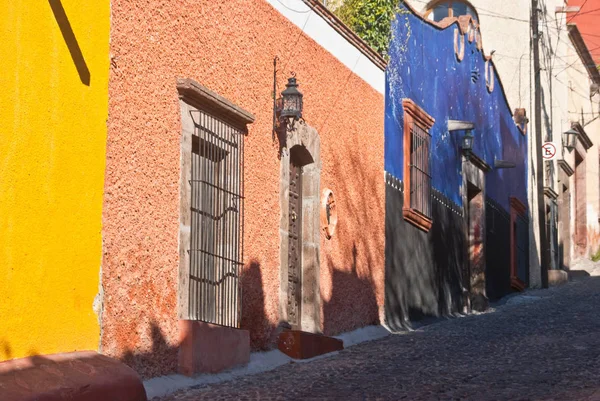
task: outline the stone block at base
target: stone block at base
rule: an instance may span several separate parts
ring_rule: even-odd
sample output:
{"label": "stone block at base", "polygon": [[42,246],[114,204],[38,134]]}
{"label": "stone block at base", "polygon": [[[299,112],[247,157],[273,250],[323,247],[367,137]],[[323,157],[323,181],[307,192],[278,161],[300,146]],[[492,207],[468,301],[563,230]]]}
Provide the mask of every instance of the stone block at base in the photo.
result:
{"label": "stone block at base", "polygon": [[293,330],[281,332],[278,339],[278,346],[279,350],[294,359],[306,359],[336,351],[343,350],[343,341],[335,338],[329,337],[323,335]]}
{"label": "stone block at base", "polygon": [[147,397],[141,380],[135,371],[119,361],[97,353],[91,351],[37,356],[8,361],[0,363],[0,401],[107,401],[146,401]]}
{"label": "stone block at base", "polygon": [[248,364],[250,357],[250,339],[248,331],[229,327],[215,325],[199,321],[179,320],[180,343],[178,368],[179,373],[190,376],[201,373],[216,373],[233,367]]}
{"label": "stone block at base", "polygon": [[549,270],[548,273],[548,282],[549,286],[555,286],[567,283],[569,281],[568,274],[566,271],[560,270]]}

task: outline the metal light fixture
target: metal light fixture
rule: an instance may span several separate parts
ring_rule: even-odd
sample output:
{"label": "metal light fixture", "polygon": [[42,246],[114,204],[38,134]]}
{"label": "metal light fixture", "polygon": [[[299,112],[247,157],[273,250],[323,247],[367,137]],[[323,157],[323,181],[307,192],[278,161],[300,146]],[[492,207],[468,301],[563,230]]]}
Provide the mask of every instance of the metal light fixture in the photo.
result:
{"label": "metal light fixture", "polygon": [[462,140],[462,149],[464,154],[468,157],[469,157],[472,151],[473,147],[474,135],[473,137],[472,130],[468,129],[466,133]]}
{"label": "metal light fixture", "polygon": [[516,167],[516,163],[504,160],[500,160],[495,158],[494,161],[494,168],[497,169],[501,169],[514,168]]}
{"label": "metal light fixture", "polygon": [[572,128],[567,131],[563,133],[563,145],[568,151],[572,151],[576,146],[577,140],[579,133],[575,130]]}
{"label": "metal light fixture", "polygon": [[285,119],[292,119],[295,121],[302,117],[303,99],[303,94],[297,89],[298,87],[295,76],[293,76],[288,79],[288,83],[286,85],[286,89],[282,91],[281,95],[282,95],[280,118]]}

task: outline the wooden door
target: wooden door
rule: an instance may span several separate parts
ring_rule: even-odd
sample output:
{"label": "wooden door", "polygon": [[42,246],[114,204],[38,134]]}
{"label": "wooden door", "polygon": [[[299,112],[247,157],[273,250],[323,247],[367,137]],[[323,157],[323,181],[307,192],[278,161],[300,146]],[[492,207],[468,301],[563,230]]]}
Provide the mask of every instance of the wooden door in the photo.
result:
{"label": "wooden door", "polygon": [[288,323],[295,329],[300,329],[301,323],[301,252],[302,244],[301,240],[302,236],[301,227],[302,205],[302,168],[291,161],[290,165],[289,188],[289,226],[288,269]]}

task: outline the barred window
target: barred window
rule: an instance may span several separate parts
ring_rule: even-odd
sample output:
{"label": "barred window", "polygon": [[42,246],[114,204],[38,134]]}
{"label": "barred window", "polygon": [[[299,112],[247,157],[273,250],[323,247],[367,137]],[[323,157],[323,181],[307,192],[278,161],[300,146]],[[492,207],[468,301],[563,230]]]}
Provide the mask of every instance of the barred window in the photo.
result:
{"label": "barred window", "polygon": [[237,129],[216,117],[203,111],[197,111],[194,118],[196,127],[192,138],[191,189],[190,293],[189,318],[216,324],[237,327],[239,322],[239,306],[240,300],[238,288],[239,274],[242,265],[241,252],[243,209],[243,134]]}
{"label": "barred window", "polygon": [[429,131],[435,120],[412,101],[407,99],[403,101],[404,113],[404,173],[405,189],[403,213],[405,219],[423,230],[427,231],[431,228],[432,220],[430,158],[430,145],[431,137]]}
{"label": "barred window", "polygon": [[247,124],[254,122],[254,116],[191,79],[180,79],[178,85],[182,121],[180,201],[180,210],[178,303],[180,319],[200,321],[230,327],[239,327],[241,319],[241,298],[239,280],[243,265],[244,181],[244,139],[247,132]]}

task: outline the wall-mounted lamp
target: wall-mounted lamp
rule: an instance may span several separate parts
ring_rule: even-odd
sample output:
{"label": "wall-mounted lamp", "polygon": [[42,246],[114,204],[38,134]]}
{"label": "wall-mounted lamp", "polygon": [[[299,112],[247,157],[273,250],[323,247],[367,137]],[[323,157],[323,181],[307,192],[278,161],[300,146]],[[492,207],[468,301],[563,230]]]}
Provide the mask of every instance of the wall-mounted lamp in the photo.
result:
{"label": "wall-mounted lamp", "polygon": [[465,135],[462,140],[462,150],[466,157],[469,158],[472,152],[473,146],[474,137],[472,133],[471,129],[467,130]]}
{"label": "wall-mounted lamp", "polygon": [[303,101],[303,95],[298,89],[298,85],[296,81],[295,74],[292,72],[285,89],[281,93],[281,97],[277,99],[277,63],[279,59],[276,55],[273,62],[274,67],[273,80],[273,132],[272,130],[273,142],[277,136],[280,140],[280,146],[286,147],[282,143],[281,132],[280,128],[288,129],[293,129],[294,124],[297,120],[302,119]]}
{"label": "wall-mounted lamp", "polygon": [[280,115],[280,119],[292,119],[296,121],[302,117],[303,101],[303,94],[299,91],[295,76],[294,75],[288,79],[288,83],[286,85],[286,89],[281,93],[282,97]]}
{"label": "wall-mounted lamp", "polygon": [[563,145],[569,152],[573,150],[576,146],[577,140],[579,133],[575,130],[572,128],[567,131],[563,133]]}

